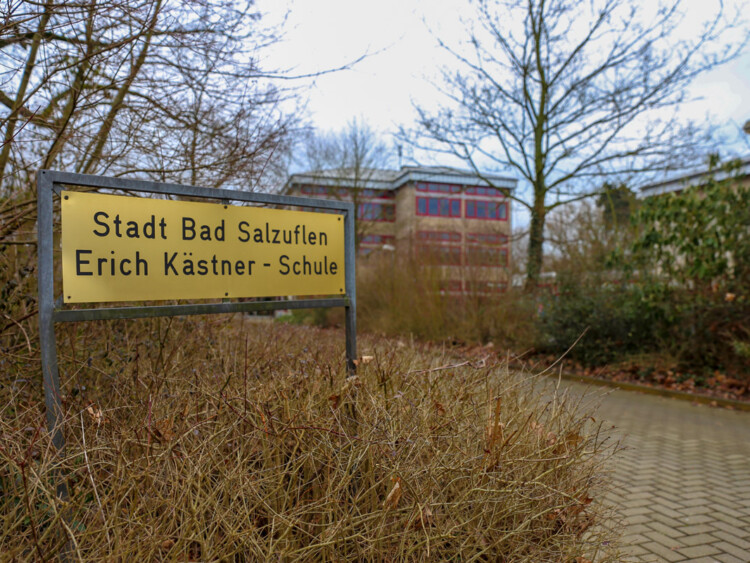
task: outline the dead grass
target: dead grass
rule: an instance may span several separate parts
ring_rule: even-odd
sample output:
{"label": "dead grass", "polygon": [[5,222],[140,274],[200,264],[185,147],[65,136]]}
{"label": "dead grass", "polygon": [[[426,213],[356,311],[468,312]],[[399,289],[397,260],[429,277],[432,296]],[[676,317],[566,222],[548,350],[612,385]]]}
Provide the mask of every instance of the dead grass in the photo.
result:
{"label": "dead grass", "polygon": [[[64,455],[57,458],[45,430],[38,361],[23,350],[5,354],[0,423],[0,551],[2,559],[51,560],[66,549],[74,560],[390,561],[445,560],[585,562],[619,560],[614,545],[614,525],[601,498],[606,485],[605,466],[615,449],[592,417],[568,397],[544,392],[512,374],[490,357],[459,361],[435,347],[415,347],[400,341],[364,338],[359,349],[373,360],[361,362],[358,376],[348,379],[343,368],[343,340],[340,332],[215,318],[84,324],[62,327],[59,339],[67,445]],[[65,503],[56,498],[54,484],[59,472],[66,474],[71,497]]]}

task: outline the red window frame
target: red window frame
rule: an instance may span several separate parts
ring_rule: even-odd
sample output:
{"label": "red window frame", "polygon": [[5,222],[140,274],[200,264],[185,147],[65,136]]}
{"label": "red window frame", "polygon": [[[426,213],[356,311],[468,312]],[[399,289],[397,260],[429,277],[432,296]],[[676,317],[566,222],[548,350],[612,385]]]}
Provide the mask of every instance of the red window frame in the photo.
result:
{"label": "red window frame", "polygon": [[359,243],[362,245],[379,245],[388,244],[394,242],[395,238],[393,235],[387,235],[371,234],[363,236]]}
{"label": "red window frame", "polygon": [[509,262],[509,255],[507,247],[491,246],[467,246],[465,254],[467,266],[498,267],[507,267]]}
{"label": "red window frame", "polygon": [[461,186],[459,185],[439,183],[417,182],[416,185],[416,191],[445,194],[457,194],[461,192]]}
{"label": "red window frame", "polygon": [[486,294],[503,293],[507,291],[507,282],[493,282],[481,280],[470,280],[466,282],[465,289],[466,293],[477,293]]}
{"label": "red window frame", "polygon": [[357,216],[357,220],[379,222],[395,222],[396,218],[396,213],[395,204],[382,203],[376,202],[366,202],[358,204]]}
{"label": "red window frame", "polygon": [[369,188],[365,188],[360,190],[360,196],[364,198],[371,199],[395,199],[395,192],[388,190],[378,190]]}
{"label": "red window frame", "polygon": [[[417,196],[415,204],[417,216],[425,216],[451,218],[461,218],[461,200],[457,198],[449,198],[427,197]],[[447,214],[441,213],[443,206],[447,201]],[[419,208],[422,203],[424,204],[422,209]],[[433,210],[433,202],[436,207]]]}
{"label": "red window frame", "polygon": [[496,188],[492,187],[480,186],[470,186],[465,189],[465,193],[468,195],[477,196],[490,197],[505,198],[505,194],[500,190]]}
{"label": "red window frame", "polygon": [[329,195],[330,191],[328,187],[324,186],[307,184],[300,187],[300,192],[307,195]]}
{"label": "red window frame", "polygon": [[[507,202],[501,202],[486,200],[466,200],[466,218],[482,220],[486,220],[507,221],[508,217],[508,213]],[[494,214],[489,210],[495,209]],[[502,207],[503,213],[498,212]]]}
{"label": "red window frame", "polygon": [[461,233],[449,231],[417,231],[417,240],[424,241],[449,243],[456,242],[460,242],[462,238]]}
{"label": "red window frame", "polygon": [[439,291],[446,293],[458,293],[462,292],[463,285],[461,280],[438,280],[438,287]]}
{"label": "red window frame", "polygon": [[437,256],[437,260],[434,265],[447,266],[461,266],[462,251],[461,246],[447,245],[422,244],[417,246],[417,253],[419,257],[426,257],[433,261]]}
{"label": "red window frame", "polygon": [[470,244],[491,245],[506,245],[508,242],[508,236],[500,233],[466,233],[466,242]]}

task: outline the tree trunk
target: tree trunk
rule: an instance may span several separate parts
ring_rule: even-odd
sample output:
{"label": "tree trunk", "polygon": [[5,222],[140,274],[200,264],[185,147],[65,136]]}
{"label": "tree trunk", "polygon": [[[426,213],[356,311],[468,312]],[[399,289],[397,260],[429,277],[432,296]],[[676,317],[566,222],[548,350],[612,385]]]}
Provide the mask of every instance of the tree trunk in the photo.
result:
{"label": "tree trunk", "polygon": [[527,277],[525,287],[526,292],[532,292],[536,290],[538,285],[540,275],[542,270],[543,256],[544,230],[546,215],[546,211],[544,205],[544,197],[535,196],[535,203],[531,210],[531,217],[530,226],[527,265]]}

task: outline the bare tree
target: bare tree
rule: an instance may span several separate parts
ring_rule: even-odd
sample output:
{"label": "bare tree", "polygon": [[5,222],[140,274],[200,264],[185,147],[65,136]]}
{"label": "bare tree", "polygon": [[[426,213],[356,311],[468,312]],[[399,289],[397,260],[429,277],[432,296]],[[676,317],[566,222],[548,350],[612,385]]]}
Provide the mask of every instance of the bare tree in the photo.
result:
{"label": "bare tree", "polygon": [[308,174],[319,179],[332,188],[331,194],[335,197],[352,201],[358,211],[358,215],[355,228],[355,245],[357,250],[363,237],[371,231],[372,224],[366,207],[372,198],[371,186],[374,181],[382,178],[393,157],[388,147],[367,124],[354,118],[342,130],[335,132],[311,134],[305,143],[304,166],[309,169]]}
{"label": "bare tree", "polygon": [[530,211],[530,229],[528,251],[527,288],[535,287],[542,265],[546,215],[556,208],[594,194],[606,182],[632,184],[637,174],[646,182],[648,172],[681,167],[705,147],[698,129],[680,116],[679,109],[686,100],[685,89],[696,76],[734,56],[747,39],[735,21],[729,25],[720,8],[711,18],[697,23],[695,13],[688,14],[681,0],[657,1],[649,5],[628,0],[538,0],[516,1],[476,0],[476,19],[467,25],[467,43],[463,46],[442,44],[459,62],[459,70],[446,70],[444,92],[449,101],[439,112],[419,108],[418,132],[405,134],[416,146],[444,152],[461,159],[483,178],[482,169],[494,168],[511,169],[528,182],[528,189],[506,194]]}
{"label": "bare tree", "polygon": [[227,0],[193,0],[185,3],[174,0],[81,0],[77,2],[10,2],[0,42],[0,109],[0,126],[4,143],[0,152],[0,177],[3,194],[12,195],[19,187],[30,186],[36,168],[57,167],[84,173],[111,173],[214,186],[230,185],[252,189],[275,165],[275,160],[286,154],[297,120],[280,107],[290,92],[277,86],[258,66],[259,50],[276,38],[272,30],[264,29],[250,1],[238,3]]}

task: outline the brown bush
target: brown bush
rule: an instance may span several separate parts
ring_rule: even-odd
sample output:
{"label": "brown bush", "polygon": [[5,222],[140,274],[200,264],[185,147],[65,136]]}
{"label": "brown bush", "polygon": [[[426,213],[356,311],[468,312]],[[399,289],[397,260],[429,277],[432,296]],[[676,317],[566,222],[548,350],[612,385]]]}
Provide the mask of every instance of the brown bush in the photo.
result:
{"label": "brown bush", "polygon": [[358,324],[366,331],[395,336],[410,335],[426,340],[456,340],[462,342],[496,343],[514,350],[523,350],[533,346],[536,340],[536,302],[511,289],[501,294],[486,294],[478,292],[450,292],[443,289],[440,269],[432,265],[402,256],[395,257],[381,255],[359,261],[357,275],[358,307]]}
{"label": "brown bush", "polygon": [[[613,526],[602,500],[606,462],[615,449],[587,412],[570,397],[539,389],[533,378],[519,379],[489,357],[470,361],[447,357],[435,347],[416,349],[398,341],[365,338],[359,347],[367,355],[354,378],[343,370],[343,339],[339,332],[252,322],[236,316],[232,322],[216,318],[89,323],[65,327],[59,345],[67,443],[64,455],[57,457],[46,433],[37,359],[16,354],[3,373],[0,462],[0,552],[7,559],[50,559],[67,549],[75,560],[123,560],[348,561],[423,560],[550,561],[616,560]],[[54,496],[57,475],[65,474],[71,497],[65,503]]]}

